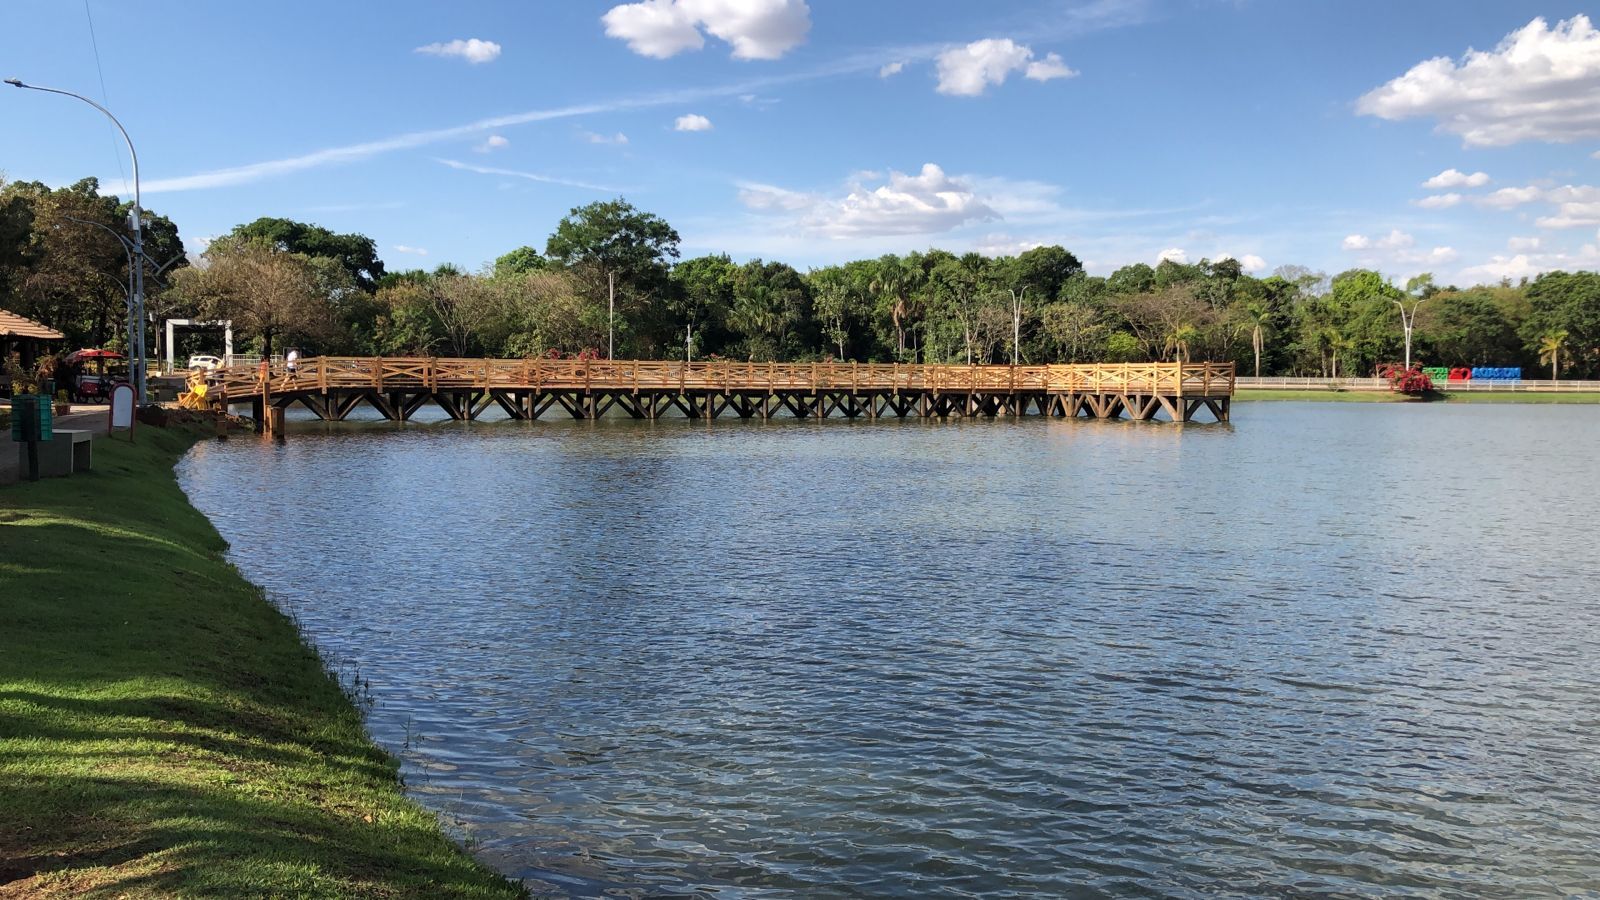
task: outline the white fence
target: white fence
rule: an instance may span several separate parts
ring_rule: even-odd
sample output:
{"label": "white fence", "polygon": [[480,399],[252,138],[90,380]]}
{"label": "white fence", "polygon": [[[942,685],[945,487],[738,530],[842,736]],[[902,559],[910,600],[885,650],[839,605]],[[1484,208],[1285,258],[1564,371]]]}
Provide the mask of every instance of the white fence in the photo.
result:
{"label": "white fence", "polygon": [[[1372,377],[1331,379],[1324,377],[1237,377],[1235,384],[1237,389],[1386,391],[1391,388],[1387,379]],[[1441,391],[1451,392],[1600,392],[1600,381],[1588,380],[1562,380],[1558,381],[1521,379],[1523,380],[1496,380],[1435,382],[1435,387]]]}
{"label": "white fence", "polygon": [[[233,354],[225,364],[232,365],[245,365],[254,366],[259,364],[261,357],[257,355]],[[163,360],[163,375],[183,375],[188,373],[187,359],[179,359],[169,368]],[[280,368],[283,361],[282,354],[273,354],[272,359],[273,368]]]}

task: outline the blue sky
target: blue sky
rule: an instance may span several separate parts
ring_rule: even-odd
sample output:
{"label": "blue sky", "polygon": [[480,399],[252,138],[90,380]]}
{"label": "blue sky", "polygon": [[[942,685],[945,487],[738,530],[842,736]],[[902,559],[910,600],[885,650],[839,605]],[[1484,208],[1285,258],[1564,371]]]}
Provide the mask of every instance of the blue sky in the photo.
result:
{"label": "blue sky", "polygon": [[[1330,271],[1367,264],[1399,278],[1425,270],[1459,284],[1600,264],[1600,38],[1578,5],[1482,0],[1072,0],[853,2],[842,0],[580,0],[209,3],[9,0],[0,11],[0,74],[102,98],[126,124],[140,150],[146,205],[175,218],[190,245],[266,214],[372,235],[390,267],[478,266],[523,243],[538,247],[568,208],[619,194],[674,224],[686,255],[721,251],[808,266],[932,246],[997,253],[1060,242],[1102,275],[1128,262],[1233,255],[1261,274],[1288,263]],[[0,169],[9,178],[61,185],[92,174],[119,190],[128,166],[110,127],[90,108],[67,98],[0,88]],[[105,92],[89,35],[92,16]]]}

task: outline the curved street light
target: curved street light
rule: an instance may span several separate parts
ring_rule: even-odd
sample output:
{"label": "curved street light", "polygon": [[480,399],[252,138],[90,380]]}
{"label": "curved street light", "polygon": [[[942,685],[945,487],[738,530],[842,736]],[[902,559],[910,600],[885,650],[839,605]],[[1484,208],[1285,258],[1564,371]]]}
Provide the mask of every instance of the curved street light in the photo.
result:
{"label": "curved street light", "polygon": [[[147,364],[145,330],[144,289],[144,259],[142,217],[142,203],[137,152],[126,130],[115,116],[101,104],[74,92],[26,83],[15,77],[4,82],[18,88],[63,95],[83,101],[101,112],[115,125],[127,144],[131,155],[135,197],[129,221],[132,238],[134,264],[133,271],[133,311],[137,321],[137,373],[135,380],[137,403],[142,406],[147,401]],[[136,337],[130,333],[130,341]]]}
{"label": "curved street light", "polygon": [[136,265],[133,245],[128,239],[103,223],[62,214],[61,219],[101,228],[118,240],[127,257],[129,270],[128,283],[126,290],[126,302],[127,324],[129,332],[129,357],[133,356],[133,349],[137,328],[135,323],[136,311],[134,300],[135,291],[134,276]]}
{"label": "curved street light", "polygon": [[[118,241],[124,250],[128,260],[129,272],[129,283],[125,290],[129,332],[130,356],[135,332],[134,284],[135,254],[135,247],[132,241],[104,223],[62,214],[61,218],[70,221],[99,228],[105,231]],[[151,271],[151,276],[159,279],[164,271],[186,256],[181,252]]]}
{"label": "curved street light", "polygon": [[1396,299],[1392,300],[1399,308],[1402,320],[1405,348],[1405,369],[1408,373],[1411,368],[1411,360],[1412,338],[1417,308],[1429,298],[1423,297],[1416,300],[1408,313],[1402,300]]}

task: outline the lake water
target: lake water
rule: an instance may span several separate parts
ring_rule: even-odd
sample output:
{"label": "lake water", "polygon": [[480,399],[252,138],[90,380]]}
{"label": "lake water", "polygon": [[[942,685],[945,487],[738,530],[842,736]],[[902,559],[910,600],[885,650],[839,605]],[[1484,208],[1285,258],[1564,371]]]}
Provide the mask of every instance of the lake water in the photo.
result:
{"label": "lake water", "polygon": [[577,423],[308,427],[281,444],[249,438],[199,445],[179,468],[184,487],[233,545],[233,557],[343,670],[371,681],[371,732],[402,758],[412,792],[466,832],[482,859],[554,896],[989,897],[1259,894],[1551,896],[1600,891],[1600,458],[1600,406],[1237,404],[1232,427],[1052,420]]}

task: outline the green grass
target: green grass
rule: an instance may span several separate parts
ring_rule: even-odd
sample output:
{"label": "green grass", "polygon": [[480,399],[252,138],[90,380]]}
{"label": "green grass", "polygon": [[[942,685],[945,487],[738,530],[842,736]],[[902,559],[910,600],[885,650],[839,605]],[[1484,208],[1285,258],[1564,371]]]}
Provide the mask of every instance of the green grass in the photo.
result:
{"label": "green grass", "polygon": [[[1415,402],[1410,399],[1384,391],[1283,390],[1263,389],[1237,389],[1234,399],[1239,402],[1256,401],[1378,402]],[[1445,393],[1435,398],[1435,402],[1510,403],[1524,404],[1589,404],[1600,403],[1600,393],[1578,392],[1567,393],[1545,392],[1463,392]]]}
{"label": "green grass", "polygon": [[1313,401],[1336,402],[1397,402],[1399,398],[1389,392],[1365,391],[1336,391],[1324,389],[1290,390],[1258,389],[1237,389],[1234,396],[1235,401]]}
{"label": "green grass", "polygon": [[177,487],[170,467],[196,435],[151,427],[138,430],[138,444],[98,439],[93,473],[0,489],[0,896],[517,897],[521,890],[476,862],[447,838],[435,817],[404,797],[394,761],[367,738],[358,712],[293,626],[223,559],[224,541]]}

